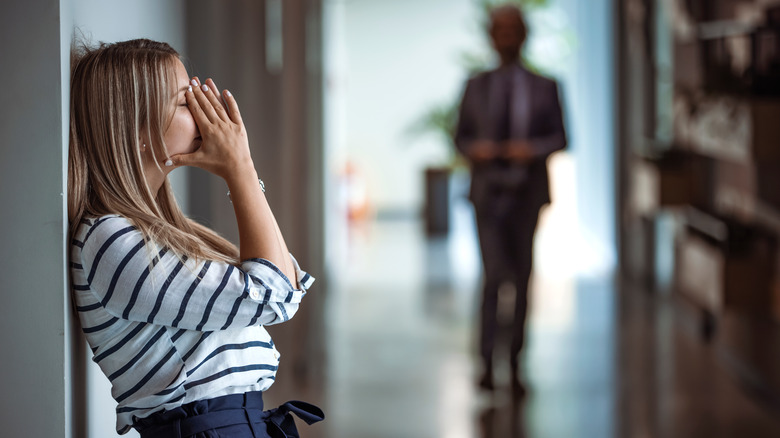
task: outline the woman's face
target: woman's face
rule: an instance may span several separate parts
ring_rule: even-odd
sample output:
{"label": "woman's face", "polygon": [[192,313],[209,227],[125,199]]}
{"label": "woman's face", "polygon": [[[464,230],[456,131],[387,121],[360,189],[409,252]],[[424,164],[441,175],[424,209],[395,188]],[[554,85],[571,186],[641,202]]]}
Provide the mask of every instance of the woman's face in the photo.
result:
{"label": "woman's face", "polygon": [[[176,92],[173,102],[174,107],[173,115],[163,138],[170,156],[193,152],[199,148],[201,143],[201,138],[198,128],[185,100],[185,92],[189,86],[190,80],[187,72],[184,66],[180,60],[176,59],[175,64]],[[167,160],[166,156],[163,161]]]}

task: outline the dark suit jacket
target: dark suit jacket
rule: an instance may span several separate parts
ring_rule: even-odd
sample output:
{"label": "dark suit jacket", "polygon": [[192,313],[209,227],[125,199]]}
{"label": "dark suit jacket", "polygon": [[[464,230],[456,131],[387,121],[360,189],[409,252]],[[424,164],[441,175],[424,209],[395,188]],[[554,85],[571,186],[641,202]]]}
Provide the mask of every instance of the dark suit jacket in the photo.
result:
{"label": "dark suit jacket", "polygon": [[[470,198],[477,208],[484,207],[490,208],[490,203],[496,193],[508,189],[513,190],[529,208],[539,208],[550,201],[548,176],[546,160],[551,153],[566,148],[566,135],[556,82],[532,73],[519,65],[511,68],[516,78],[511,102],[513,118],[510,122],[510,138],[515,139],[526,139],[532,144],[535,156],[532,162],[526,166],[497,161],[480,164],[472,163],[472,177]],[[474,140],[499,140],[499,119],[507,101],[501,95],[506,88],[497,85],[497,69],[476,75],[467,82],[461,103],[455,141],[457,147],[463,154]]]}

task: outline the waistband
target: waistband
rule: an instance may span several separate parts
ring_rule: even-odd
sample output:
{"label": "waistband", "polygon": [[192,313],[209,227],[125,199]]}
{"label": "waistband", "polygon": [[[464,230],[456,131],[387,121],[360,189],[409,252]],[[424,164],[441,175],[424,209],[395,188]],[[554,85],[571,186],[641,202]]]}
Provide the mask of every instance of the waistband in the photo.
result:
{"label": "waistband", "polygon": [[267,436],[257,434],[255,424],[265,423],[263,430],[273,437],[288,438],[295,438],[299,437],[292,413],[310,425],[324,419],[324,414],[319,407],[300,401],[289,401],[274,409],[263,411],[262,392],[249,392],[251,393],[230,395],[190,403],[169,411],[160,412],[143,419],[139,419],[134,426],[139,432],[142,438],[184,438],[213,429],[241,424],[249,424],[255,436]]}

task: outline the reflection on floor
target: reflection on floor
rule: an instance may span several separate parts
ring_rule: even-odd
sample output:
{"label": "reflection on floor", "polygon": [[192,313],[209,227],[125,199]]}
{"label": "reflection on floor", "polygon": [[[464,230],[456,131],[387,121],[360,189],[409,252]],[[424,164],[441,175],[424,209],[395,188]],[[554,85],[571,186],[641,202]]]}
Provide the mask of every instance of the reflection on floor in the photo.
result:
{"label": "reflection on floor", "polygon": [[528,339],[523,368],[529,392],[523,400],[514,403],[507,389],[498,389],[493,395],[477,391],[474,325],[478,307],[479,265],[468,203],[458,207],[450,239],[426,239],[417,220],[378,221],[353,229],[347,259],[325,301],[325,353],[320,394],[310,394],[326,408],[327,422],[303,431],[304,436],[364,438],[577,437],[780,437],[780,417],[749,399],[720,364],[712,347],[702,343],[667,297],[655,297],[625,285],[616,286],[610,278],[565,278],[547,274],[534,276]]}

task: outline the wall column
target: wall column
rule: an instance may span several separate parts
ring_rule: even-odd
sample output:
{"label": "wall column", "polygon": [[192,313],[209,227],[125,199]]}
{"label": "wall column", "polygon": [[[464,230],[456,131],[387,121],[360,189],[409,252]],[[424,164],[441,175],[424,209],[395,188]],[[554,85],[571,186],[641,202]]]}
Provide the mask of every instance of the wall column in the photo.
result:
{"label": "wall column", "polygon": [[3,210],[0,219],[3,304],[0,308],[0,349],[4,358],[0,365],[0,420],[4,436],[69,437],[73,435],[70,413],[70,308],[67,296],[65,194],[66,145],[68,130],[66,103],[69,63],[63,47],[61,13],[59,0],[41,0],[33,2],[13,1],[3,9],[10,12],[1,17],[0,34],[7,43],[0,46],[0,58],[6,61],[5,68],[0,69],[0,82],[3,86],[5,103],[0,121],[0,142],[2,153],[0,161],[0,204]]}

